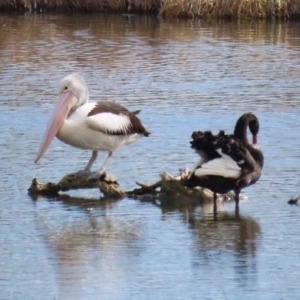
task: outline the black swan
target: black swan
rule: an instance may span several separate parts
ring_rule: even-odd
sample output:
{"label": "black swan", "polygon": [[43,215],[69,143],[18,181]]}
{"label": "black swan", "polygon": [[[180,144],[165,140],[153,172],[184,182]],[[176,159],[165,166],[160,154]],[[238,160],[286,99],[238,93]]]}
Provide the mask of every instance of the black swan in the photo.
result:
{"label": "black swan", "polygon": [[236,209],[238,212],[239,196],[241,189],[253,184],[260,178],[263,166],[264,159],[262,151],[250,144],[247,138],[247,129],[248,126],[253,138],[252,143],[256,144],[257,140],[257,136],[259,129],[259,122],[257,117],[251,113],[244,113],[237,121],[233,135],[225,135],[224,131],[220,131],[217,135],[213,135],[210,131],[200,132],[202,131],[193,132],[192,136],[191,147],[200,155],[201,159],[186,181],[186,186],[191,187],[199,186],[207,188],[214,192],[214,212],[216,212],[217,206],[216,207],[217,193],[223,194],[233,190],[235,194]]}

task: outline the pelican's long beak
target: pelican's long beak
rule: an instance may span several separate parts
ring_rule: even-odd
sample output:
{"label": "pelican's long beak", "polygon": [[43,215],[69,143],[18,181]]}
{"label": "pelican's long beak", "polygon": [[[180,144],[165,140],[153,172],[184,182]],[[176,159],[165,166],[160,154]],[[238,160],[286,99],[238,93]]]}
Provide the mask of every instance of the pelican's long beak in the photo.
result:
{"label": "pelican's long beak", "polygon": [[70,92],[60,93],[59,99],[55,108],[53,112],[45,133],[37,155],[34,161],[36,164],[39,159],[43,156],[46,151],[54,138],[62,126],[66,119],[71,109],[77,104],[78,100],[76,96]]}

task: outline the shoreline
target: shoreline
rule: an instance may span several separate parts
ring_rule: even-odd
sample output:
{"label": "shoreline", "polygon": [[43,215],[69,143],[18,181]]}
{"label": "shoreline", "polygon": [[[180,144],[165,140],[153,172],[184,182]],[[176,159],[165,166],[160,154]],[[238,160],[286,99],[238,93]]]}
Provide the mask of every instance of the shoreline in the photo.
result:
{"label": "shoreline", "polygon": [[99,13],[107,12],[108,13],[134,13],[165,17],[171,17],[211,19],[243,19],[247,20],[258,19],[300,19],[300,0],[120,0],[94,0],[90,1],[84,0],[18,0],[14,1],[10,0],[0,0],[0,13],[14,12],[19,13]]}

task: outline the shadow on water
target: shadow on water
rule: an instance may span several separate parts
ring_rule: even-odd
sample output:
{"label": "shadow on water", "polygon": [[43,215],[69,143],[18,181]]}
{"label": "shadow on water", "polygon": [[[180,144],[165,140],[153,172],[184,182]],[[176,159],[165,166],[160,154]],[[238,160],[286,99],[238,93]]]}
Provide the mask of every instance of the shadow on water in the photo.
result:
{"label": "shadow on water", "polygon": [[[242,213],[230,212],[224,210],[229,202],[219,202],[217,217],[213,213],[213,199],[207,199],[203,201],[191,201],[187,203],[184,201],[174,201],[170,200],[157,203],[161,208],[164,218],[168,218],[168,215],[174,212],[180,212],[182,225],[187,224],[192,238],[192,247],[195,257],[195,268],[197,269],[200,257],[201,265],[198,267],[206,267],[214,269],[214,265],[211,261],[217,261],[218,266],[224,266],[224,273],[217,274],[218,280],[217,286],[222,289],[222,294],[225,294],[222,288],[222,284],[223,276],[229,276],[228,265],[233,265],[233,278],[237,278],[240,283],[245,286],[251,286],[257,284],[257,257],[259,238],[262,232],[260,223],[255,219]],[[196,271],[195,277],[198,271]]]}
{"label": "shadow on water", "polygon": [[[261,235],[261,226],[254,218],[242,215],[237,216],[233,213],[223,211],[218,213],[218,221],[216,222],[208,215],[204,216],[200,216],[191,215],[187,221],[190,227],[192,233],[194,253],[197,262],[200,258],[204,268],[214,268],[212,261],[217,261],[218,267],[222,267],[217,276],[218,285],[224,294],[224,291],[222,287],[224,278],[230,278],[237,281],[245,288],[249,288],[258,284],[258,258],[259,254],[258,248],[259,238]],[[232,265],[232,270],[228,272],[228,265]],[[224,271],[221,270],[224,266]]]}
{"label": "shadow on water", "polygon": [[[244,42],[263,41],[267,39],[272,43],[276,44],[287,41],[291,42],[289,38],[294,36],[298,36],[299,30],[297,25],[290,22],[270,22],[264,21],[246,22],[238,20],[234,22],[223,20],[201,20],[167,19],[152,17],[131,15],[133,16],[107,15],[98,14],[94,15],[68,15],[68,23],[64,15],[44,15],[14,16],[0,16],[0,23],[3,27],[3,30],[15,30],[19,35],[10,35],[0,34],[0,46],[6,42],[26,34],[29,40],[36,40],[40,38],[45,38],[45,30],[49,34],[48,39],[61,40],[63,36],[66,41],[73,41],[75,37],[80,41],[95,37],[105,44],[116,45],[118,40],[124,37],[128,37],[128,34],[133,33],[140,37],[147,37],[144,41],[152,45],[166,44],[169,41],[187,41],[195,38],[201,35],[210,36],[224,40],[225,37],[234,39]],[[34,46],[26,50],[29,52],[34,50]],[[14,50],[25,51],[16,47]],[[14,51],[10,54],[13,56],[17,53]],[[296,28],[291,32],[290,27]],[[213,26],[214,30],[210,30]]]}
{"label": "shadow on water", "polygon": [[[261,231],[259,223],[253,218],[224,211],[227,202],[218,204],[219,211],[217,221],[213,218],[213,199],[188,199],[183,198],[173,199],[168,198],[150,201],[135,200],[126,198],[120,200],[105,198],[91,198],[75,197],[62,194],[57,197],[31,197],[33,202],[38,205],[39,201],[49,203],[53,203],[62,209],[51,209],[50,215],[60,210],[66,219],[62,221],[63,216],[54,216],[58,221],[53,220],[39,210],[35,210],[36,216],[36,225],[42,234],[45,244],[54,256],[57,266],[57,275],[61,294],[70,296],[74,289],[73,285],[84,286],[87,280],[91,283],[91,278],[84,274],[93,274],[93,280],[101,281],[104,274],[107,281],[116,282],[123,280],[137,265],[137,260],[144,264],[151,264],[157,268],[160,262],[155,262],[148,252],[151,241],[146,242],[152,234],[156,239],[164,239],[165,234],[161,229],[167,222],[173,222],[175,215],[178,222],[173,223],[172,231],[181,231],[190,233],[193,252],[197,258],[196,263],[200,258],[201,264],[210,265],[213,261],[208,257],[215,256],[217,260],[230,259],[224,264],[229,265],[231,260],[235,260],[234,271],[243,283],[249,282],[249,278],[255,280],[257,238]],[[143,218],[143,213],[157,207],[162,214],[160,228],[151,225],[147,234],[145,228],[151,224],[153,217],[152,213],[147,220],[148,212]],[[177,235],[170,234],[167,239],[178,239]],[[197,274],[199,268],[197,264],[192,269]],[[176,246],[172,251],[179,251],[180,247]],[[123,209],[117,210],[119,205],[123,205]],[[133,204],[138,210],[130,208]],[[72,211],[72,216],[70,219],[70,211]],[[165,249],[160,244],[161,250]],[[66,284],[72,281],[72,285]]]}
{"label": "shadow on water", "polygon": [[154,202],[161,207],[162,213],[166,215],[174,211],[179,211],[182,215],[182,219],[184,223],[188,223],[193,233],[196,247],[200,252],[205,252],[214,249],[215,251],[232,250],[241,255],[247,255],[256,256],[256,240],[261,232],[260,224],[254,219],[252,217],[246,216],[238,212],[229,212],[222,210],[227,203],[232,201],[218,203],[218,212],[215,217],[213,213],[213,199],[205,199],[201,201],[195,199],[187,202],[183,200],[172,201],[171,199],[160,202]]}
{"label": "shadow on water", "polygon": [[233,250],[238,254],[256,256],[256,238],[261,233],[261,229],[259,223],[251,217],[240,215],[236,216],[236,214],[223,211],[218,213],[218,221],[215,222],[207,216],[198,217],[196,216],[190,216],[188,222],[194,234],[195,242],[199,251],[204,252],[213,249],[217,251],[229,250]]}
{"label": "shadow on water", "polygon": [[102,209],[109,208],[113,208],[114,204],[121,200],[116,198],[103,197],[95,198],[91,198],[71,196],[67,194],[60,194],[56,196],[50,195],[49,196],[45,195],[40,195],[32,194],[28,193],[28,195],[33,201],[37,201],[40,199],[46,199],[51,202],[52,201],[58,201],[62,203],[66,206],[73,207],[81,209],[85,211],[88,209],[95,209],[97,208]]}
{"label": "shadow on water", "polygon": [[[112,212],[114,208],[119,202],[117,199],[72,197],[67,195],[61,195],[58,197],[31,197],[33,201],[36,205],[46,200],[47,204],[61,205],[63,216],[56,216],[50,212],[48,216],[38,211],[35,212],[35,217],[36,225],[41,233],[46,246],[54,256],[57,273],[57,281],[59,285],[60,294],[70,298],[77,297],[76,293],[80,293],[85,287],[87,281],[90,285],[95,280],[99,286],[103,285],[102,281],[108,280],[110,283],[102,289],[111,292],[110,284],[115,281],[122,280],[122,269],[117,259],[124,253],[140,253],[142,246],[139,242],[139,223],[134,221],[129,222],[124,216],[116,216]],[[69,218],[70,211],[73,211],[73,217]],[[72,282],[69,286],[68,282]]]}
{"label": "shadow on water", "polygon": [[[160,208],[164,219],[173,212],[178,212],[183,224],[188,224],[193,234],[195,246],[201,254],[211,250],[218,251],[232,251],[240,255],[245,255],[256,256],[256,240],[261,232],[260,224],[251,217],[238,213],[222,211],[227,202],[219,202],[218,207],[219,211],[216,217],[213,213],[213,199],[192,199],[180,198],[176,199],[164,198],[165,199],[143,200],[131,200],[152,205]],[[64,232],[59,235],[63,238],[59,241],[56,241],[59,248],[61,244],[76,244],[79,237],[81,240],[80,244],[90,247],[88,240],[90,239],[89,234],[93,235],[93,239],[101,239],[102,244],[103,238],[107,238],[111,239],[111,235],[115,238],[131,238],[138,235],[133,232],[139,229],[135,229],[133,223],[130,230],[126,229],[127,226],[114,226],[111,218],[105,218],[100,221],[99,216],[93,212],[99,210],[104,216],[106,211],[113,208],[122,200],[104,197],[98,198],[89,198],[75,197],[64,194],[62,194],[57,197],[34,196],[30,196],[33,201],[37,201],[43,198],[50,202],[55,201],[60,201],[68,210],[70,207],[84,211],[89,222],[83,226],[79,224],[63,230]],[[81,239],[83,232],[85,232],[86,242]],[[46,231],[51,232],[50,227]]]}

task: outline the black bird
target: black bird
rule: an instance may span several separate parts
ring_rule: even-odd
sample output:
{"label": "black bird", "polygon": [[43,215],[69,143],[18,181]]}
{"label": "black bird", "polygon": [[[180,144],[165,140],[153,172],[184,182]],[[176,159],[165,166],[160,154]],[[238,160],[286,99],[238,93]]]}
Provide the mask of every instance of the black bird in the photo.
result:
{"label": "black bird", "polygon": [[239,195],[242,189],[253,184],[260,178],[263,166],[264,160],[262,151],[250,144],[247,138],[247,130],[248,126],[253,138],[252,143],[257,144],[257,136],[259,129],[259,122],[257,117],[251,113],[244,113],[237,121],[233,134],[227,135],[221,130],[217,135],[213,135],[210,131],[200,132],[202,131],[193,132],[192,136],[191,147],[200,155],[201,159],[186,181],[186,186],[191,187],[198,186],[208,188],[214,192],[214,211],[216,214],[217,208],[216,203],[217,197],[217,193],[223,194],[233,190],[235,193],[236,211],[238,211],[239,201]]}
{"label": "black bird", "polygon": [[293,200],[293,198],[288,201],[288,204],[294,205],[298,205],[298,201],[300,198],[300,197],[295,198]]}

